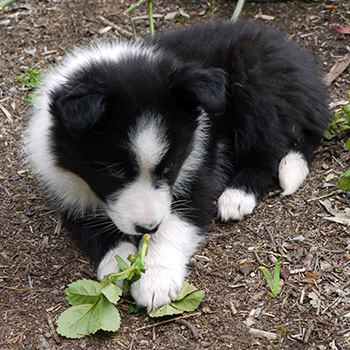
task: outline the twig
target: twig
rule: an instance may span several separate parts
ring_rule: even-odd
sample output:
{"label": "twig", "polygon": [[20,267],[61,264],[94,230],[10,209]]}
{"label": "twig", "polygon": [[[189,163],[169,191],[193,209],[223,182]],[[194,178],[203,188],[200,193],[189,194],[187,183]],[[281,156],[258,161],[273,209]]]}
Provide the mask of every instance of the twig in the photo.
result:
{"label": "twig", "polygon": [[318,200],[322,199],[327,198],[335,194],[337,194],[337,191],[334,191],[328,194],[323,195],[319,197],[307,199],[306,202],[309,202]]}
{"label": "twig", "polygon": [[329,308],[333,309],[338,306],[341,301],[342,301],[343,297],[341,296],[339,296],[332,304],[327,306],[322,312],[321,314],[324,315],[328,309],[331,309]]}
{"label": "twig", "polygon": [[22,289],[11,287],[5,286],[1,286],[0,284],[0,289],[7,289],[17,291],[23,292],[27,292],[30,290],[26,289]]}
{"label": "twig", "polygon": [[5,107],[1,104],[0,103],[0,108],[11,124],[13,123],[13,119],[11,115]]}
{"label": "twig", "polygon": [[198,334],[193,325],[189,322],[183,319],[182,319],[175,321],[187,327],[191,332],[193,337],[196,339],[198,338]]}
{"label": "twig", "polygon": [[144,326],[137,329],[135,330],[138,331],[154,327],[164,324],[180,320],[180,319],[184,319],[195,316],[199,316],[203,313],[199,312],[195,312],[197,313],[193,313],[181,316],[166,320],[156,323],[149,325]]}
{"label": "twig", "polygon": [[265,265],[263,261],[261,260],[256,251],[253,251],[253,253],[256,259],[260,266],[264,266]]}
{"label": "twig", "polygon": [[271,227],[270,226],[266,226],[265,229],[269,235],[271,241],[274,246],[278,246],[277,245],[275,241],[271,231]]}
{"label": "twig", "polygon": [[304,344],[308,343],[309,339],[311,335],[311,334],[315,328],[315,324],[312,322],[309,326],[306,332],[303,340]]}
{"label": "twig", "polygon": [[54,235],[60,236],[63,225],[63,222],[61,218],[58,219],[54,232]]}
{"label": "twig", "polygon": [[60,342],[60,340],[56,332],[55,327],[54,327],[51,319],[49,314],[47,313],[46,312],[46,316],[51,332],[51,333],[56,343],[59,344]]}
{"label": "twig", "polygon": [[103,24],[110,26],[114,29],[116,30],[123,35],[129,38],[133,37],[133,33],[130,32],[126,30],[112,22],[108,20],[101,16],[96,17],[101,20]]}

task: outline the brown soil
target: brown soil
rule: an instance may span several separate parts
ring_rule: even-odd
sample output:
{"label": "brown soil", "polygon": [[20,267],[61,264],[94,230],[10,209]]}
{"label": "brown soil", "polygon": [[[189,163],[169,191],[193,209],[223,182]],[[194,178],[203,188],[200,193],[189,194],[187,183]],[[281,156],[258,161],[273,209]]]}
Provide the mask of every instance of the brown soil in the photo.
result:
{"label": "brown soil", "polygon": [[[70,340],[58,337],[51,325],[66,307],[64,291],[68,283],[84,278],[94,278],[94,267],[87,257],[77,248],[69,233],[57,226],[57,217],[49,206],[38,179],[31,177],[23,161],[21,135],[28,121],[30,110],[25,101],[29,92],[15,79],[27,69],[37,68],[41,71],[55,64],[74,45],[85,44],[96,38],[116,37],[114,30],[100,31],[106,27],[98,16],[102,16],[131,32],[130,22],[123,13],[127,6],[125,1],[100,0],[96,1],[84,0],[77,1],[57,0],[30,1],[22,0],[6,8],[0,16],[0,104],[9,114],[0,109],[0,170],[0,349],[277,349],[350,349],[350,254],[349,227],[324,219],[331,216],[320,201],[329,200],[332,208],[344,213],[349,207],[350,195],[336,189],[337,178],[349,167],[350,152],[343,150],[347,137],[339,137],[331,142],[324,141],[316,154],[312,172],[300,190],[293,197],[281,198],[277,190],[266,195],[253,214],[242,221],[226,224],[213,223],[208,241],[195,257],[191,266],[190,282],[206,292],[206,296],[199,309],[188,318],[158,325],[143,312],[136,315],[128,313],[128,298],[120,304],[122,323],[120,330],[114,334],[102,333],[80,340]],[[339,34],[332,29],[333,22],[347,27],[346,18],[350,19],[350,2],[346,0],[316,2],[297,0],[267,4],[245,4],[243,15],[282,29],[313,54],[322,71],[326,73],[341,58],[350,51],[349,36]],[[155,2],[156,31],[211,20],[211,9],[206,1],[178,1],[164,0]],[[286,281],[281,293],[277,298],[269,297],[267,284],[258,266],[264,264],[272,271],[275,261],[283,251],[282,275]],[[332,102],[346,99],[350,86],[348,69],[329,87]],[[217,1],[215,17],[222,20],[229,20],[235,5],[235,1]],[[276,340],[249,334],[250,327],[276,334]],[[145,18],[135,21],[140,36],[147,35],[148,24]],[[166,21],[163,16],[180,8],[190,17],[178,16]],[[312,298],[320,299],[320,308],[314,308],[310,303]],[[145,7],[135,11],[134,16],[145,16]],[[273,16],[269,19],[258,18],[262,15]]]}

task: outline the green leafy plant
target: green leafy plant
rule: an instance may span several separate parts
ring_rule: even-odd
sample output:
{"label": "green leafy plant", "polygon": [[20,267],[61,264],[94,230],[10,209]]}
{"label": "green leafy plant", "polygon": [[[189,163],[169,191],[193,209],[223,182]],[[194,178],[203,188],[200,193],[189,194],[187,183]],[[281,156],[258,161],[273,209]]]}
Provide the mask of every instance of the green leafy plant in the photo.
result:
{"label": "green leafy plant", "polygon": [[17,77],[17,81],[18,81],[24,84],[27,88],[31,89],[39,87],[41,81],[45,73],[44,71],[40,72],[36,69],[29,69],[22,75]]}
{"label": "green leafy plant", "polygon": [[324,137],[329,140],[335,137],[339,134],[350,130],[350,92],[349,94],[349,103],[346,105],[342,107],[340,111],[335,113],[326,130],[325,129]]}
{"label": "green leafy plant", "polygon": [[144,259],[147,253],[150,235],[146,234],[143,238],[143,243],[138,255],[127,258],[131,264],[130,266],[118,256],[116,258],[120,269],[119,273],[107,275],[100,282],[84,279],[70,284],[65,292],[67,300],[72,306],[61,314],[57,321],[57,333],[68,338],[81,338],[87,335],[96,333],[98,330],[111,331],[116,331],[120,326],[120,317],[119,312],[115,306],[119,301],[122,291],[115,283],[122,280],[124,281],[124,287],[129,288],[131,283],[139,279],[145,271]]}
{"label": "green leafy plant", "polygon": [[[27,88],[31,90],[32,89],[39,87],[42,79],[47,71],[42,71],[40,72],[36,69],[29,69],[22,75],[17,77],[17,81],[23,84]],[[32,93],[34,94],[29,94],[28,98],[24,101],[28,104],[34,104],[34,101],[37,95],[38,94]]]}
{"label": "green leafy plant", "polygon": [[276,264],[274,272],[274,276],[273,279],[269,271],[266,267],[262,266],[258,268],[261,269],[270,288],[269,296],[270,295],[274,297],[275,297],[279,295],[281,291],[284,282],[283,281],[280,277],[280,264],[283,257],[283,255],[281,255],[277,261]]}
{"label": "green leafy plant", "polygon": [[[123,291],[115,283],[118,281],[123,281],[123,287],[126,292],[130,291],[130,284],[141,278],[141,274],[145,272],[145,259],[148,249],[150,235],[145,233],[143,243],[139,252],[137,255],[128,257],[130,265],[117,255],[116,258],[120,271],[119,273],[106,275],[100,282],[84,279],[71,283],[65,291],[67,301],[72,306],[61,314],[57,321],[57,333],[68,338],[81,338],[91,334],[95,334],[98,330],[111,331],[115,331],[119,329],[121,320],[119,312],[115,306],[119,301]],[[150,313],[150,317],[170,316],[170,315],[193,311],[197,308],[204,297],[204,292],[189,284],[184,282],[183,288],[175,301],[156,310]],[[135,313],[142,310],[132,303],[130,306],[130,312]]]}

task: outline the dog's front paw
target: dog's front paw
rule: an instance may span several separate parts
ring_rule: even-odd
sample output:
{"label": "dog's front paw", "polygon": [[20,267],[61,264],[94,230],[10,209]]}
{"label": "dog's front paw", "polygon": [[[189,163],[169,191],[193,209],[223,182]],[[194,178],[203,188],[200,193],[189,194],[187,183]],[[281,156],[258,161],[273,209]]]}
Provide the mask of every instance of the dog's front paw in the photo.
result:
{"label": "dog's front paw", "polygon": [[247,193],[244,191],[239,189],[227,188],[218,199],[218,216],[222,221],[235,220],[240,220],[244,216],[252,213],[257,203],[257,200],[255,195],[251,193]]}
{"label": "dog's front paw", "polygon": [[149,312],[171,302],[176,299],[182,287],[186,273],[185,268],[177,270],[172,268],[161,266],[147,267],[146,273],[142,275],[140,279],[131,285],[131,293],[138,305],[146,307]]}

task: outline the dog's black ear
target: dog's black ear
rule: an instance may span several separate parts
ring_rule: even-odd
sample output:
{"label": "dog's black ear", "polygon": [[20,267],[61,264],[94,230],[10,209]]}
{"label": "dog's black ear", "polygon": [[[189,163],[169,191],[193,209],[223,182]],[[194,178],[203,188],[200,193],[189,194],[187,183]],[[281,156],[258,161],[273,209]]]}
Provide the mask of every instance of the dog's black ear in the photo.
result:
{"label": "dog's black ear", "polygon": [[90,131],[103,114],[106,106],[105,97],[102,92],[92,90],[86,87],[78,87],[74,89],[62,91],[60,90],[55,92],[52,97],[52,101],[50,105],[50,111],[55,117],[60,119],[63,124],[74,140],[78,141],[83,135]]}
{"label": "dog's black ear", "polygon": [[172,81],[170,89],[172,96],[186,109],[198,109],[198,107],[202,108],[207,113],[213,115],[221,115],[224,113],[226,104],[226,86],[227,80],[226,73],[222,70],[217,68],[203,69],[190,67],[178,72],[171,77]]}

